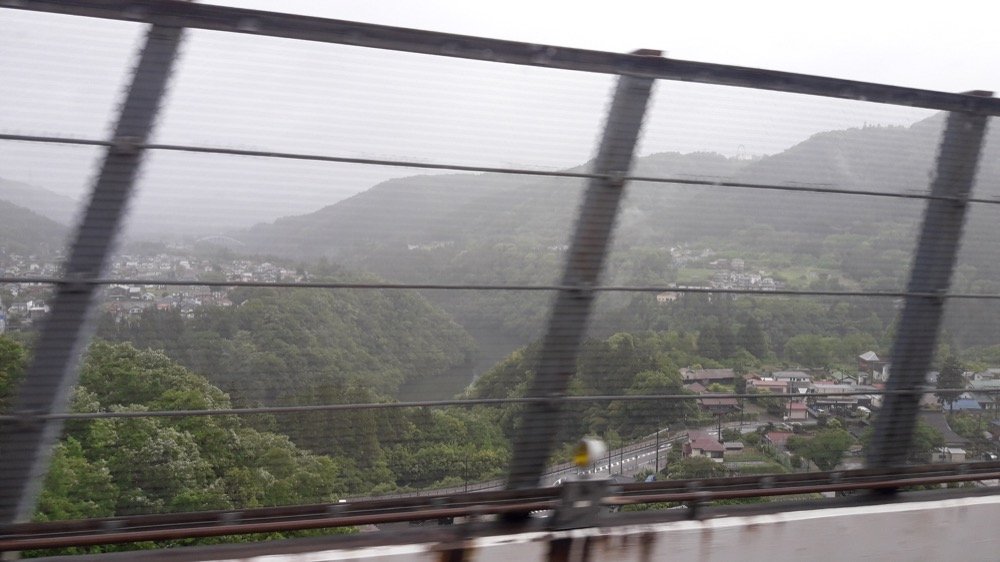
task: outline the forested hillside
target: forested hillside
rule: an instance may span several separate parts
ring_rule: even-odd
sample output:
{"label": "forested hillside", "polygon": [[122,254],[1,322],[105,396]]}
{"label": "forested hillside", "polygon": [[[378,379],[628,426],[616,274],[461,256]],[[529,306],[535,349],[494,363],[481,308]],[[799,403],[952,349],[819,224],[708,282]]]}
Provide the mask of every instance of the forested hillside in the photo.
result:
{"label": "forested hillside", "polygon": [[[262,416],[213,416],[109,418],[68,422],[45,483],[36,518],[42,521],[172,511],[191,511],[336,501],[340,498],[496,477],[505,467],[509,447],[499,430],[492,411],[394,409]],[[155,351],[141,351],[128,344],[97,342],[90,346],[70,408],[72,412],[133,412],[169,410],[230,410],[231,398],[210,382]],[[25,367],[27,350],[9,338],[0,335],[0,400],[7,395]],[[355,388],[351,401],[365,402],[376,399],[370,392]],[[292,439],[274,428],[293,428]],[[0,413],[8,408],[0,401]]]}
{"label": "forested hillside", "polygon": [[222,388],[239,404],[317,404],[321,388],[356,386],[381,395],[395,395],[403,383],[433,385],[452,370],[460,370],[469,381],[475,350],[473,341],[457,324],[418,295],[404,291],[245,289],[230,293],[233,307],[203,307],[190,319],[183,318],[179,312],[150,309],[135,317],[118,318],[106,314],[99,323],[98,336],[114,341],[129,341],[139,348],[157,349]]}
{"label": "forested hillside", "polygon": [[[631,182],[621,211],[604,282],[613,285],[707,284],[710,259],[676,264],[671,251],[679,247],[713,251],[715,257],[736,258],[791,289],[903,291],[925,201],[714,186]],[[550,284],[557,281],[584,181],[482,174],[464,174],[396,179],[313,214],[283,219],[239,235],[257,252],[294,252],[306,258],[322,255],[398,282],[472,284]],[[779,154],[747,161],[710,154],[657,154],[637,159],[634,175],[775,185],[797,185],[912,194],[927,191],[944,118],[938,114],[907,128],[873,126],[818,134]],[[426,294],[464,326],[475,330],[480,346],[491,347],[490,335],[526,343],[540,336],[550,295],[542,293],[469,292]],[[999,206],[978,205],[971,212],[954,285],[957,292],[995,292],[1000,289],[1000,247],[992,242]],[[595,335],[666,327],[651,295],[602,295],[595,319]],[[993,303],[954,301],[946,319],[947,330],[959,346],[994,345],[1000,311]],[[993,129],[983,151],[974,195],[985,199],[1000,194],[1000,131]],[[881,326],[871,326],[870,334],[884,333],[895,315],[890,303],[854,300],[841,306],[860,309],[855,314],[878,317]],[[669,327],[697,330],[699,326],[683,322]],[[657,322],[636,321],[658,317]]]}
{"label": "forested hillside", "polygon": [[13,254],[30,255],[41,253],[54,252],[62,249],[67,242],[66,238],[68,231],[67,227],[26,208],[4,200],[0,199],[0,251]]}
{"label": "forested hillside", "polygon": [[27,209],[52,221],[65,225],[70,225],[79,209],[78,202],[70,198],[38,186],[0,178],[0,199]]}

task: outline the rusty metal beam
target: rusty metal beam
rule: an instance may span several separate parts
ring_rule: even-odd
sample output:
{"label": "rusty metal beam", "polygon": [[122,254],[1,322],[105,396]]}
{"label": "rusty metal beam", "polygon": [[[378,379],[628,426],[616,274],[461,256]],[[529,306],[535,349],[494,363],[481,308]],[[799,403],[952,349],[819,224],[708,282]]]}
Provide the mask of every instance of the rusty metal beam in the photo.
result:
{"label": "rusty metal beam", "polygon": [[951,111],[980,111],[1000,116],[1000,100],[950,93],[780,71],[664,58],[651,58],[600,51],[512,41],[306,16],[169,0],[131,0],[127,1],[91,0],[0,0],[1,7],[256,35],[383,49],[448,57],[598,73],[639,75],[651,78],[740,87]]}
{"label": "rusty metal beam", "polygon": [[[242,512],[221,512],[151,515],[93,520],[22,524],[13,527],[0,537],[0,551],[43,548],[58,548],[143,541],[288,531],[435,519],[447,517],[475,517],[491,514],[519,513],[525,510],[548,509],[558,506],[561,491],[558,487],[527,491],[468,494],[460,502],[448,503],[447,497],[425,502],[417,509],[391,509],[387,502],[379,501],[326,505],[259,508]],[[890,489],[1000,478],[1000,462],[963,465],[927,465],[890,471],[866,469],[840,472],[804,473],[730,479],[688,480],[626,485],[621,493],[603,499],[602,505],[624,505],[657,502],[706,502],[718,500],[769,496],[774,497],[832,491]],[[542,527],[551,529],[559,526],[557,519],[552,519]],[[615,519],[602,519],[601,524],[615,524]]]}

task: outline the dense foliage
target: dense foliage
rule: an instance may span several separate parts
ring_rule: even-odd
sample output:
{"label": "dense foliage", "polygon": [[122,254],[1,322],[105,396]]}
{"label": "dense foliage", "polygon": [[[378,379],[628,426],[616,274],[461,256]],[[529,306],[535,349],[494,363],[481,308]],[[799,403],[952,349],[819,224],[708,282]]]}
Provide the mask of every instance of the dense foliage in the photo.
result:
{"label": "dense foliage", "polygon": [[[159,352],[138,350],[131,345],[97,342],[90,347],[71,404],[72,412],[120,412],[131,416],[68,421],[62,441],[56,448],[38,507],[38,520],[72,519],[168,511],[190,511],[320,502],[384,492],[485,480],[499,475],[506,466],[509,445],[495,423],[495,413],[487,410],[408,409],[350,412],[322,412],[278,417],[222,415],[167,417],[142,417],[141,411],[231,409],[229,397],[203,377],[180,366]],[[0,373],[22,372],[26,356],[23,346],[0,336]],[[301,428],[297,435],[311,447],[299,446],[289,436],[260,427],[292,427],[279,419],[287,416]]]}
{"label": "dense foliage", "polygon": [[851,434],[840,428],[830,428],[821,431],[809,438],[804,438],[797,436],[790,437],[787,446],[789,450],[806,459],[810,460],[821,470],[827,471],[832,470],[839,464],[844,454],[855,441]]}
{"label": "dense foliage", "polygon": [[943,362],[937,380],[937,394],[939,401],[948,405],[949,409],[952,409],[955,401],[958,400],[962,393],[961,389],[965,387],[966,382],[963,377],[964,367],[955,355],[951,353]]}
{"label": "dense foliage", "polygon": [[[295,446],[286,436],[254,429],[235,416],[199,416],[172,418],[128,417],[69,422],[64,441],[58,446],[39,506],[39,519],[94,517],[147,512],[206,510],[334,500],[350,492],[351,467],[342,460],[316,455]],[[91,348],[72,399],[72,412],[140,412],[148,410],[230,409],[229,397],[202,377],[194,374],[155,351],[140,351],[131,346],[95,343]]]}
{"label": "dense foliage", "polygon": [[[685,366],[699,361],[692,338],[675,332],[638,334],[617,334],[605,340],[588,340],[583,345],[570,391],[576,395],[673,395],[690,393],[683,387],[679,364]],[[669,424],[682,423],[697,424],[706,420],[692,400],[636,401],[610,400],[601,402],[576,403],[564,409],[564,423],[559,439],[564,442],[573,442],[586,434],[601,435],[613,442],[638,437]],[[535,344],[513,354],[494,369],[480,378],[467,393],[471,398],[500,398],[524,396],[534,374],[540,348]],[[519,406],[508,406],[503,409],[502,426],[510,437],[516,432],[521,410]]]}
{"label": "dense foliage", "polygon": [[318,393],[333,386],[356,385],[383,394],[394,394],[405,381],[433,384],[435,378],[452,369],[471,370],[475,344],[459,325],[415,294],[398,291],[342,291],[250,289],[231,292],[232,307],[202,307],[188,320],[177,312],[148,309],[138,317],[118,321],[108,314],[102,318],[97,335],[113,341],[128,341],[140,348],[158,349],[230,393],[237,403],[296,404],[317,403]]}

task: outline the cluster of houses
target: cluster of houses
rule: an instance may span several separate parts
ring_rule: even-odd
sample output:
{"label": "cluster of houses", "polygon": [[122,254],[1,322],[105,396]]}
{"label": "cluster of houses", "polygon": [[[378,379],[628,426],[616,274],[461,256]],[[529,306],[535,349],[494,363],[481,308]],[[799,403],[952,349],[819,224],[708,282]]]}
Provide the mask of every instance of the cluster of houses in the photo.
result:
{"label": "cluster of houses", "polygon": [[[814,380],[813,374],[799,370],[790,370],[749,375],[745,377],[747,392],[762,395],[781,395],[783,403],[783,421],[805,421],[825,413],[849,414],[853,413],[870,414],[872,408],[881,407],[881,395],[877,392],[883,388],[882,384],[873,385],[861,384],[855,379],[845,378],[841,380]],[[707,396],[698,399],[699,408],[713,415],[725,415],[741,411],[740,401],[734,397],[721,396],[710,390],[713,384],[729,386],[735,383],[736,373],[731,369],[705,369],[685,368],[680,371],[685,388],[693,393]]]}
{"label": "cluster of houses", "polygon": [[49,257],[38,255],[21,255],[0,250],[0,272],[7,277],[49,277],[58,275],[61,270],[60,264],[63,258],[59,253]]}
{"label": "cluster of houses", "polygon": [[140,286],[130,285],[111,285],[105,288],[102,309],[119,320],[135,315],[152,308],[163,311],[175,310],[185,317],[193,317],[198,308],[207,306],[226,307],[233,305],[226,288],[200,286],[196,284],[199,280],[207,278],[219,281],[240,282],[263,282],[302,281],[306,274],[267,262],[257,262],[246,259],[237,259],[226,262],[206,259],[197,259],[171,254],[159,254],[152,256],[118,256],[113,262],[113,276],[125,278],[131,277],[146,280],[166,279],[174,281],[191,281],[192,285],[178,290],[176,285],[169,286],[152,283]]}
{"label": "cluster of houses", "polygon": [[674,264],[679,267],[696,262],[703,262],[713,257],[715,253],[712,249],[708,248],[698,249],[694,249],[681,245],[669,249]]}
{"label": "cluster of houses", "polygon": [[752,272],[744,271],[745,263],[743,259],[735,258],[729,260],[721,258],[709,264],[716,270],[713,274],[710,284],[712,288],[749,290],[772,291],[783,288],[784,284],[776,281],[764,272]]}
{"label": "cluster of houses", "polygon": [[101,306],[102,311],[111,314],[117,320],[140,314],[149,309],[164,311],[174,310],[179,312],[182,316],[192,318],[199,307],[206,306],[218,306],[223,307],[232,306],[227,290],[215,290],[202,286],[185,287],[185,290],[168,292],[165,286],[159,285],[129,286],[125,285],[110,285],[105,292],[105,299]]}
{"label": "cluster of houses", "polygon": [[[10,328],[29,326],[50,311],[47,301],[51,295],[51,286],[37,283],[4,283],[3,288],[9,298],[5,304],[0,298],[0,334]],[[12,253],[0,248],[0,276],[9,277],[33,277],[37,278],[56,277],[61,274],[61,255],[55,254],[50,257]]]}
{"label": "cluster of houses", "polygon": [[[858,372],[854,374],[834,373],[813,373],[801,370],[775,371],[762,374],[750,374],[745,377],[747,393],[782,396],[783,407],[782,422],[803,422],[826,414],[846,416],[864,419],[881,406],[882,396],[890,365],[870,351],[858,356]],[[1000,369],[988,369],[981,372],[964,372],[966,391],[949,406],[952,411],[962,411],[983,414],[983,437],[1000,444]],[[704,396],[697,399],[699,407],[707,413],[720,416],[741,412],[742,400],[712,390],[713,385],[734,386],[737,374],[731,369],[705,369],[689,367],[680,371],[686,390]],[[940,462],[962,462],[966,460],[966,449],[970,441],[954,432],[949,426],[935,391],[937,372],[930,372],[927,378],[926,390],[922,397],[922,418],[940,432],[945,440],[944,446],[937,451],[933,460]],[[683,450],[685,456],[704,456],[721,462],[725,453],[742,448],[742,443],[724,443],[704,431],[690,431]],[[764,440],[780,450],[785,450],[788,438],[794,434],[789,426],[764,434]]]}
{"label": "cluster of houses", "polygon": [[[835,414],[863,416],[871,413],[871,409],[881,407],[881,396],[878,392],[882,385],[859,384],[857,377],[832,379],[825,372],[822,381],[812,373],[801,370],[789,370],[746,375],[747,394],[782,396],[782,422],[805,422],[825,414]],[[686,389],[705,397],[697,399],[699,407],[707,413],[720,416],[739,412],[743,406],[737,397],[727,397],[711,391],[713,385],[734,385],[737,374],[731,369],[714,369],[686,368],[679,370]],[[743,448],[743,442],[726,442],[704,431],[689,431],[681,452],[685,457],[702,456],[721,463],[727,453],[740,452]],[[779,425],[778,429],[766,433],[763,437],[765,441],[779,450],[785,450],[789,438],[794,435],[789,426]]]}
{"label": "cluster of houses", "polygon": [[247,259],[237,259],[226,261],[204,258],[193,258],[180,253],[160,253],[153,255],[144,256],[134,255],[120,255],[115,257],[111,265],[111,276],[121,278],[162,279],[176,281],[196,281],[206,276],[228,281],[275,282],[293,280],[299,278],[299,272],[268,262],[257,262]]}
{"label": "cluster of houses", "polygon": [[[774,291],[784,288],[785,284],[776,280],[765,272],[761,271],[756,272],[746,271],[745,259],[737,258],[719,258],[707,263],[715,270],[707,285],[670,285],[679,290],[665,291],[657,294],[657,303],[664,304],[675,301],[683,294],[685,289],[698,289],[705,290],[714,289],[739,290]],[[710,250],[703,250],[700,254],[690,250],[671,248],[671,254],[678,265],[709,257],[715,254]]]}
{"label": "cluster of houses", "polygon": [[[227,290],[217,287],[212,288],[196,285],[201,280],[244,282],[263,282],[302,281],[307,274],[271,263],[244,259],[223,260],[190,257],[180,248],[176,252],[147,255],[118,255],[113,258],[108,277],[140,279],[150,282],[143,285],[108,285],[102,291],[102,310],[113,315],[118,319],[140,314],[147,309],[175,310],[188,317],[193,316],[197,308],[205,306],[232,306]],[[0,333],[8,329],[25,329],[49,313],[48,301],[52,294],[52,285],[33,283],[8,283],[3,286],[9,298],[7,303],[0,302]],[[60,277],[62,257],[56,255],[48,258],[0,253],[0,271],[8,277]],[[177,287],[176,281],[191,281],[191,286]],[[168,280],[175,283],[169,286],[156,283],[157,280]]]}

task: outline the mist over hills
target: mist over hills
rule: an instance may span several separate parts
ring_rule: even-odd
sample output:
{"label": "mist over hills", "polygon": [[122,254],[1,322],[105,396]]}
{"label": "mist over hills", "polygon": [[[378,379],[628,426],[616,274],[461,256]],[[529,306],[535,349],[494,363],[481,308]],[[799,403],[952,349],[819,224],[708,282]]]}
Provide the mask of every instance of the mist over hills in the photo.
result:
{"label": "mist over hills", "polygon": [[0,248],[12,253],[26,255],[34,254],[38,252],[57,251],[65,245],[68,229],[65,225],[56,222],[26,207],[14,204],[8,201],[0,200],[0,239],[3,243]]}
{"label": "mist over hills", "polygon": [[78,209],[79,203],[75,200],[41,187],[20,182],[5,179],[0,176],[0,200],[28,209],[37,214],[63,225],[69,225],[73,223]]}
{"label": "mist over hills", "polygon": [[[778,155],[752,159],[729,158],[713,153],[659,153],[636,159],[633,176],[768,185],[771,189],[645,181],[631,181],[619,215],[604,282],[615,285],[664,285],[692,280],[692,271],[706,280],[712,273],[707,269],[683,271],[671,256],[671,247],[712,248],[726,256],[746,258],[747,265],[799,288],[809,288],[811,272],[820,271],[835,290],[903,291],[926,200],[780,190],[790,185],[910,194],[928,192],[945,117],[942,113],[908,127],[869,126],[816,134]],[[249,251],[307,260],[324,257],[396,282],[472,284],[543,284],[557,281],[585,182],[577,179],[489,174],[421,175],[387,181],[351,198],[306,215],[288,217],[235,234]],[[503,336],[507,352],[512,340],[526,342],[539,336],[551,295],[460,292],[426,292],[426,296],[475,333],[481,348],[489,349],[495,336]],[[1000,291],[1000,250],[994,242],[996,206],[973,205],[953,285],[955,291],[979,292]],[[643,296],[603,295],[595,318],[598,334],[655,328],[661,322]],[[992,323],[986,306],[970,310],[967,302],[956,301],[949,309],[948,330],[967,345],[987,344]],[[1000,195],[1000,132],[990,131],[980,161],[974,195],[983,199]],[[886,327],[894,316],[891,302],[877,305]],[[698,315],[683,321],[698,330]]]}
{"label": "mist over hills", "polygon": [[[403,178],[388,181],[348,199],[306,215],[279,219],[272,224],[261,224],[235,235],[256,251],[308,258],[323,256],[339,258],[361,247],[404,244],[412,246],[447,243],[466,243],[473,240],[506,241],[529,239],[539,245],[565,245],[584,184],[582,180],[489,174],[451,174]],[[724,187],[632,182],[615,232],[619,243],[654,242],[670,244],[705,236],[719,236],[753,226],[768,225],[778,230],[823,235],[833,232],[870,233],[872,225],[894,221],[910,224],[921,216],[923,201]],[[780,154],[749,161],[707,153],[660,153],[637,159],[633,175],[710,180],[764,184],[820,186],[899,193],[927,192],[944,119],[940,114],[909,127],[869,127],[819,133]],[[1000,134],[992,131],[981,158],[975,194],[980,197],[1000,195]],[[571,171],[587,170],[586,164]]]}
{"label": "mist over hills", "polygon": [[[345,200],[306,215],[281,218],[271,224],[262,224],[233,235],[257,251],[302,257],[338,257],[353,247],[384,243],[418,245],[479,240],[500,241],[530,238],[540,244],[551,245],[564,244],[577,210],[577,203],[584,184],[579,179],[488,174],[425,175],[390,180]],[[702,178],[728,177],[747,163],[708,153],[689,154],[665,153],[646,157],[637,162],[636,173],[642,175],[671,175]],[[585,172],[588,166],[584,165],[567,171]]]}

